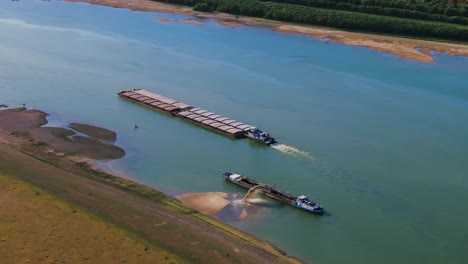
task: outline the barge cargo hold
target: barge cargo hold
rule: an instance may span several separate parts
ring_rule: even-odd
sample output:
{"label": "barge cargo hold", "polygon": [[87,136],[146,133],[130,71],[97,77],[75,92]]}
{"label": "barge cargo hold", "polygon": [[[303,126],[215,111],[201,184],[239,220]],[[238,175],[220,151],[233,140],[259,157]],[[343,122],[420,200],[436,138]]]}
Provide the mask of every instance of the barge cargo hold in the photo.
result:
{"label": "barge cargo hold", "polygon": [[316,214],[323,214],[324,210],[322,206],[317,202],[310,200],[306,195],[301,195],[297,197],[288,193],[278,190],[272,186],[257,182],[245,176],[228,172],[224,172],[223,176],[226,180],[239,186],[247,189],[258,188],[262,194],[279,201],[306,211]]}
{"label": "barge cargo hold", "polygon": [[123,91],[118,93],[119,96],[130,100],[164,112],[169,113],[180,118],[193,122],[204,127],[218,131],[236,138],[249,138],[256,141],[261,142],[269,146],[277,143],[277,141],[267,133],[251,125],[245,124],[236,120],[231,119],[204,109],[192,106],[164,96],[141,89],[133,89],[135,90]]}

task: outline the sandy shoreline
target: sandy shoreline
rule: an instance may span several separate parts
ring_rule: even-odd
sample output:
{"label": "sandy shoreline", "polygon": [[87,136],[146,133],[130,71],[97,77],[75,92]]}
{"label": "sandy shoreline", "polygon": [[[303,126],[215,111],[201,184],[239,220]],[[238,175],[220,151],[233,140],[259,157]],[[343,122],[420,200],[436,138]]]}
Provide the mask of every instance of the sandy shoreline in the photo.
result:
{"label": "sandy shoreline", "polygon": [[[63,155],[48,146],[38,145],[36,141],[30,137],[30,132],[45,122],[45,112],[20,108],[0,111],[0,182],[4,182],[3,188],[22,182],[31,189],[35,190],[36,194],[11,193],[7,198],[14,202],[25,204],[34,204],[27,199],[40,200],[35,198],[42,193],[44,197],[52,197],[48,203],[65,203],[68,209],[67,213],[41,207],[43,211],[35,211],[38,217],[27,217],[24,211],[7,215],[11,221],[3,221],[0,230],[9,230],[8,236],[2,235],[0,252],[33,241],[35,237],[16,235],[23,230],[30,233],[46,234],[47,242],[44,249],[41,244],[33,247],[34,251],[9,251],[2,255],[12,260],[37,259],[41,261],[52,256],[59,261],[71,260],[64,255],[73,254],[77,263],[83,263],[87,259],[97,261],[108,246],[112,246],[114,239],[96,241],[97,232],[104,234],[110,224],[130,235],[138,243],[144,243],[127,255],[126,261],[136,260],[132,263],[155,263],[144,261],[143,256],[158,251],[158,258],[151,258],[158,263],[301,263],[296,259],[288,256],[268,243],[259,240],[241,231],[190,208],[158,191],[144,185],[94,169],[71,154]],[[79,247],[74,253],[72,248],[62,248],[50,255],[45,249],[53,248],[63,244],[62,240],[66,237],[77,237],[72,228],[61,229],[54,223],[60,223],[67,219],[74,220],[68,216],[82,214],[91,215],[99,229],[92,233],[87,233],[88,229],[75,225],[83,233],[76,238],[80,240]],[[114,136],[113,132],[104,129],[86,125],[75,124],[74,126],[87,134],[112,140]],[[43,214],[47,214],[50,225],[44,228],[34,224]],[[125,248],[117,243],[114,249]],[[0,189],[0,201],[4,194]]]}
{"label": "sandy shoreline", "polygon": [[447,43],[405,38],[370,34],[349,32],[331,29],[326,29],[310,26],[305,26],[260,19],[236,16],[223,13],[207,13],[194,11],[188,7],[184,7],[147,0],[134,0],[130,1],[120,0],[62,0],[68,2],[81,2],[118,8],[124,8],[136,11],[156,12],[178,14],[197,17],[216,19],[218,25],[226,26],[234,28],[246,25],[251,25],[266,26],[271,28],[275,31],[290,34],[298,34],[310,36],[320,40],[327,39],[328,42],[336,42],[354,46],[358,46],[370,48],[379,51],[393,54],[403,58],[425,62],[433,62],[434,58],[429,51],[461,56],[468,56],[468,46],[459,44]]}

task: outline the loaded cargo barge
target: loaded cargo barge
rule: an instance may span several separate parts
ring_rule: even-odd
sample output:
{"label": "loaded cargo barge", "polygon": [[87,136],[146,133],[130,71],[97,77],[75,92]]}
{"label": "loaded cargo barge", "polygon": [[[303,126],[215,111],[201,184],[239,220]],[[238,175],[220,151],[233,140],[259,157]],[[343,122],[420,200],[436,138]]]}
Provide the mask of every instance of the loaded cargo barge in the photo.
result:
{"label": "loaded cargo barge", "polygon": [[284,203],[309,212],[316,214],[323,214],[324,210],[322,206],[317,202],[310,200],[306,195],[295,196],[285,192],[278,190],[272,186],[257,182],[245,176],[228,172],[224,172],[223,176],[226,180],[239,186],[250,190],[253,188],[258,188],[261,192],[263,194],[269,197]]}
{"label": "loaded cargo barge", "polygon": [[141,89],[136,89],[132,90],[119,92],[118,95],[123,98],[139,103],[160,111],[165,112],[186,120],[190,121],[207,128],[215,130],[236,138],[249,138],[269,145],[277,144],[277,141],[267,133],[258,129],[254,126],[242,123],[233,119],[216,114],[207,110],[189,105],[171,98],[167,97]]}

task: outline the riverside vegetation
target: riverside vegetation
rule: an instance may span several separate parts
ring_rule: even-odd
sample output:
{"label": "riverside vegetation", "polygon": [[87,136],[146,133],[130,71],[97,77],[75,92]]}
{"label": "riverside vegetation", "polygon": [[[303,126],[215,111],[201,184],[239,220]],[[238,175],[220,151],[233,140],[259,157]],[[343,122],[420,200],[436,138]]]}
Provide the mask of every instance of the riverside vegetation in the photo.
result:
{"label": "riverside vegetation", "polygon": [[392,0],[388,1],[384,0],[271,0],[267,1],[259,0],[165,0],[161,2],[190,6],[196,11],[208,12],[213,11],[282,21],[331,27],[352,30],[399,35],[403,35],[461,41],[468,41],[468,0]]}

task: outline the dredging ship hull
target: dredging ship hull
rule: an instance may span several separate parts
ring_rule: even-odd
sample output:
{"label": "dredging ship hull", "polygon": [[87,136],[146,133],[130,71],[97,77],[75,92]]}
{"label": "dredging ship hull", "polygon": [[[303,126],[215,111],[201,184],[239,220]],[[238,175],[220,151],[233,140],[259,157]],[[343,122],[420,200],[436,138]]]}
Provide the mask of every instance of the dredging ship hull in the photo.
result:
{"label": "dredging ship hull", "polygon": [[259,188],[262,194],[267,196],[271,198],[300,209],[304,210],[308,212],[321,215],[324,211],[323,207],[318,203],[314,201],[309,200],[306,196],[302,195],[298,197],[282,191],[278,190],[272,186],[261,183],[241,175],[228,172],[224,172],[223,176],[226,180],[234,184],[249,190],[255,187]]}

